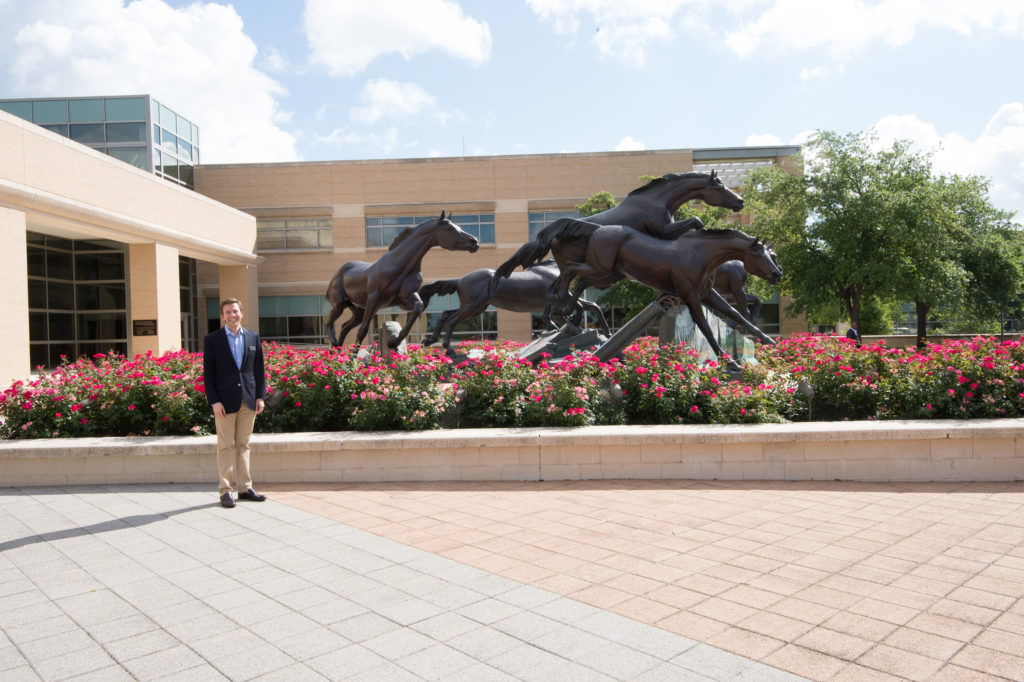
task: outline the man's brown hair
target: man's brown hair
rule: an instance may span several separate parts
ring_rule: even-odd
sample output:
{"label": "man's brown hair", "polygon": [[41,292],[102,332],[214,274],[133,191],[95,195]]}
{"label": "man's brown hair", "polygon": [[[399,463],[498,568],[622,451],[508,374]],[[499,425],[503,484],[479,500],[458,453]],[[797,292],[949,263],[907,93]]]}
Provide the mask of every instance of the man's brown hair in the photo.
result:
{"label": "man's brown hair", "polygon": [[241,301],[236,298],[227,298],[222,300],[220,304],[220,308],[221,314],[223,314],[224,308],[229,305],[236,304],[238,305],[240,310],[242,309]]}

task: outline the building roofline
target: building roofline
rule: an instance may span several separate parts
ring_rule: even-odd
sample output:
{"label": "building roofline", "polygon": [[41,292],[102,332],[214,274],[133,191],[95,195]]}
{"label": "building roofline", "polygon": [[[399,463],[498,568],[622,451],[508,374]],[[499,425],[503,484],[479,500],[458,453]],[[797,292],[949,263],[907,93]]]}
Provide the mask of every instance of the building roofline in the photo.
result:
{"label": "building roofline", "polygon": [[667,149],[623,151],[573,152],[471,156],[429,157],[419,157],[384,159],[347,159],[312,161],[225,163],[221,164],[204,163],[196,165],[197,169],[204,168],[296,167],[313,166],[379,164],[487,161],[502,159],[516,160],[616,156],[634,156],[680,154],[692,153],[694,161],[714,160],[775,158],[795,154],[800,150],[800,146],[761,146],[757,147],[734,147],[687,149]]}

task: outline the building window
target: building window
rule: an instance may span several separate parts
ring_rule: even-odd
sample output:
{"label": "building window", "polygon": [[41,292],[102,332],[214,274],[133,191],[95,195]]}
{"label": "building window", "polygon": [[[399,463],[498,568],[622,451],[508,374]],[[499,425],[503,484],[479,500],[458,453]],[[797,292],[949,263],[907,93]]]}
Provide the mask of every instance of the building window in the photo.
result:
{"label": "building window", "polygon": [[297,250],[330,249],[333,245],[332,222],[331,218],[301,218],[281,219],[257,218],[257,250],[271,250],[292,249]]}
{"label": "building window", "polygon": [[[264,340],[275,341],[292,345],[321,345],[327,343],[326,332],[324,325],[330,307],[323,295],[306,295],[304,296],[267,296],[259,298],[259,333]],[[218,301],[210,299],[208,303],[211,318],[215,316],[219,318]]]}
{"label": "building window", "polygon": [[127,354],[127,321],[124,247],[119,243],[103,240],[70,240],[29,232],[27,238],[28,280],[30,335],[30,354],[32,366],[57,367],[64,356],[71,362],[81,356],[114,350],[123,354]]}
{"label": "building window", "polygon": [[553,211],[533,212],[529,213],[529,240],[534,240],[538,232],[545,227],[556,220],[563,218],[569,218],[578,219],[582,216],[574,209],[567,211]]}
{"label": "building window", "polygon": [[[406,229],[436,218],[436,214],[431,216],[378,216],[365,218],[366,242],[366,247],[389,247],[399,233]],[[450,220],[456,224],[466,232],[476,237],[481,244],[494,244],[495,240],[494,213],[487,214],[462,214],[450,216]]]}

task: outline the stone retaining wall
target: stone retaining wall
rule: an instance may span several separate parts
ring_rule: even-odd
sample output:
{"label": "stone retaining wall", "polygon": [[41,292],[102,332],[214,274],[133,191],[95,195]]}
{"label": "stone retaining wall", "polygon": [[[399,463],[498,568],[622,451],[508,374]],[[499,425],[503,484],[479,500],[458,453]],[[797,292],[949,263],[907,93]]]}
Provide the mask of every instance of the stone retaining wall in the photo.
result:
{"label": "stone retaining wall", "polygon": [[[252,443],[253,473],[256,482],[376,482],[380,481],[654,479],[912,481],[1024,480],[1024,419],[960,421],[848,422],[772,425],[656,426],[455,430],[419,432],[343,432],[254,435]],[[0,442],[0,487],[118,483],[217,482],[214,436],[69,439]]]}

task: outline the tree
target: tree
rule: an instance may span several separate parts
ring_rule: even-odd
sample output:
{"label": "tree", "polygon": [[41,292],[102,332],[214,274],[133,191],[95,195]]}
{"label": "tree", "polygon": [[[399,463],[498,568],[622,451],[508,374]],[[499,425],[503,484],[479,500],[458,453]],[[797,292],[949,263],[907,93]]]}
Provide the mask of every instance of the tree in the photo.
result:
{"label": "tree", "polygon": [[[778,167],[758,168],[749,174],[744,194],[754,233],[773,238],[786,274],[783,289],[793,297],[793,309],[815,315],[833,309],[837,300],[857,330],[862,330],[861,307],[868,298],[883,306],[902,301],[914,301],[917,312],[919,343],[924,342],[925,320],[932,309],[963,310],[968,300],[977,312],[984,305],[969,287],[983,275],[983,256],[972,252],[983,246],[1007,257],[997,259],[1002,276],[1012,276],[1021,242],[1009,239],[1009,217],[994,210],[987,198],[987,183],[977,178],[946,178],[933,175],[930,154],[915,153],[904,140],[879,150],[873,133],[841,135],[827,131],[818,133],[805,147],[807,159],[804,176],[795,176]],[[990,294],[988,308],[1011,305],[1006,296],[995,302]],[[1019,282],[1009,289],[1020,290]]]}

